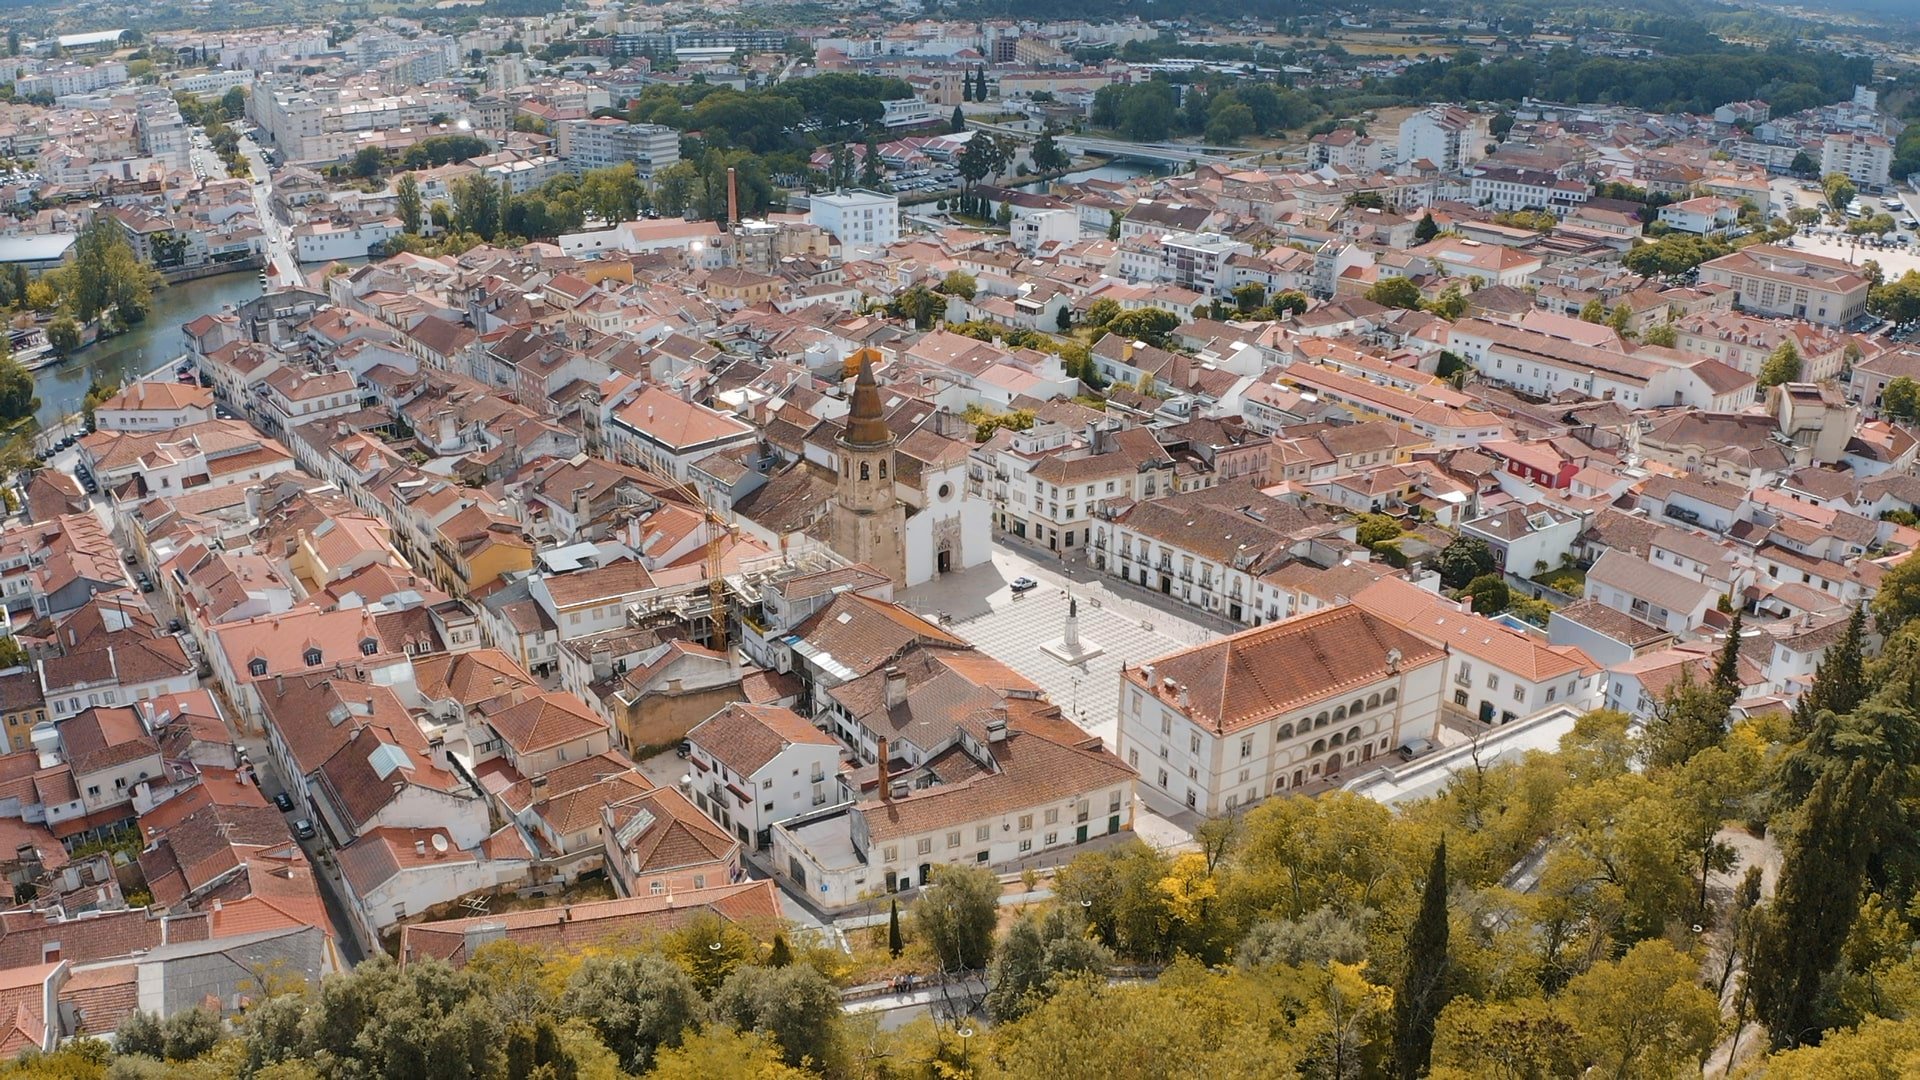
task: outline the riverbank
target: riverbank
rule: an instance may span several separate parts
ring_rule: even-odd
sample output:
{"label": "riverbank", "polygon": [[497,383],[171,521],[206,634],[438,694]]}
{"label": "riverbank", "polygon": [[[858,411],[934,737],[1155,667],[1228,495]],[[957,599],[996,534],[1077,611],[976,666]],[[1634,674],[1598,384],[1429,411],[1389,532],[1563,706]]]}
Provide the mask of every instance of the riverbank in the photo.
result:
{"label": "riverbank", "polygon": [[43,426],[53,427],[62,417],[80,410],[87,389],[95,379],[127,381],[162,367],[189,350],[182,326],[202,315],[233,309],[262,293],[255,273],[225,273],[156,289],[149,318],[127,332],[90,345],[57,363],[33,373],[40,407],[36,415]]}

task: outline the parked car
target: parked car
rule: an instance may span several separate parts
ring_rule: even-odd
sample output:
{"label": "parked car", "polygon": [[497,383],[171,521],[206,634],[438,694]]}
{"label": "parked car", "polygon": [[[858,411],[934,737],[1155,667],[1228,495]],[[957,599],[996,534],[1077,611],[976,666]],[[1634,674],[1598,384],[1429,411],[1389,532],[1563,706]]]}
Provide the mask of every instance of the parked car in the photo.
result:
{"label": "parked car", "polygon": [[1015,593],[1023,593],[1037,587],[1039,583],[1035,580],[1025,576],[1018,576],[1010,584],[1011,591]]}
{"label": "parked car", "polygon": [[1432,741],[1424,738],[1415,738],[1405,741],[1398,749],[1399,755],[1405,760],[1410,761],[1431,752],[1434,748]]}
{"label": "parked car", "polygon": [[144,572],[141,572],[136,575],[136,580],[142,593],[152,593],[155,588],[154,584],[150,576]]}
{"label": "parked car", "polygon": [[317,835],[313,822],[307,818],[296,819],[293,827],[296,837],[302,840],[311,840]]}
{"label": "parked car", "polygon": [[277,807],[283,812],[291,812],[294,808],[294,802],[290,795],[285,792],[281,792],[274,795],[273,799]]}

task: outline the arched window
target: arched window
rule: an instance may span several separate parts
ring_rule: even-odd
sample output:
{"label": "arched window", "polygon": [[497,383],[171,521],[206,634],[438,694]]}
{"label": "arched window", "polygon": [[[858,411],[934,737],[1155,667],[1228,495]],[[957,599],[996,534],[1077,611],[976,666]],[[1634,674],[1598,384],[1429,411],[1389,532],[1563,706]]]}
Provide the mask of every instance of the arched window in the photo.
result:
{"label": "arched window", "polygon": [[1316,716],[1313,727],[1317,729],[1326,726],[1329,721],[1329,716],[1327,712],[1323,711]]}
{"label": "arched window", "polygon": [[1313,743],[1310,753],[1319,754],[1325,752],[1327,748],[1327,743],[1325,739],[1318,739]]}
{"label": "arched window", "polygon": [[1304,783],[1305,779],[1305,774],[1303,770],[1296,769],[1293,775],[1293,785],[1297,787]]}
{"label": "arched window", "polygon": [[1328,741],[1328,748],[1332,749],[1336,749],[1343,745],[1344,739],[1343,734],[1335,732]]}
{"label": "arched window", "polygon": [[249,671],[251,675],[256,677],[263,676],[267,673],[268,667],[267,661],[262,658],[255,658],[249,662]]}
{"label": "arched window", "polygon": [[883,457],[878,464],[878,474],[881,479],[885,479],[887,475],[887,461]]}
{"label": "arched window", "polygon": [[1349,715],[1358,715],[1363,711],[1364,703],[1361,699],[1356,698],[1349,707]]}
{"label": "arched window", "polygon": [[1276,741],[1284,741],[1293,737],[1294,729],[1292,724],[1283,724],[1277,733]]}
{"label": "arched window", "polygon": [[870,465],[866,462],[862,462],[860,466],[860,480],[865,481],[870,480]]}
{"label": "arched window", "polygon": [[1346,734],[1346,742],[1350,744],[1357,742],[1360,738],[1361,734],[1361,729],[1357,725],[1348,730]]}
{"label": "arched window", "polygon": [[1390,687],[1384,693],[1382,699],[1383,703],[1390,704],[1397,700],[1397,688]]}
{"label": "arched window", "polygon": [[318,666],[322,661],[322,651],[316,647],[309,647],[303,654],[303,662],[309,666]]}
{"label": "arched window", "polygon": [[1335,721],[1345,720],[1347,714],[1347,710],[1345,706],[1336,706],[1331,717]]}
{"label": "arched window", "polygon": [[1378,692],[1369,696],[1367,703],[1367,708],[1370,709],[1378,708],[1381,703],[1381,696]]}

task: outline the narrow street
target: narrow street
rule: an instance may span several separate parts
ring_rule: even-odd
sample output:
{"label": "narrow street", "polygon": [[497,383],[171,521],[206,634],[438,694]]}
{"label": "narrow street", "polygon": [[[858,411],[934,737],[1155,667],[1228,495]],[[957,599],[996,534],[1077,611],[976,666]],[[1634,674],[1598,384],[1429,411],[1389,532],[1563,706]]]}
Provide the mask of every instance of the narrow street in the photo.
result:
{"label": "narrow street", "polygon": [[257,213],[267,244],[265,268],[270,286],[301,286],[305,282],[293,249],[290,227],[275,216],[272,209],[272,182],[270,169],[262,149],[248,137],[243,136],[239,143],[240,150],[250,164],[253,195]]}

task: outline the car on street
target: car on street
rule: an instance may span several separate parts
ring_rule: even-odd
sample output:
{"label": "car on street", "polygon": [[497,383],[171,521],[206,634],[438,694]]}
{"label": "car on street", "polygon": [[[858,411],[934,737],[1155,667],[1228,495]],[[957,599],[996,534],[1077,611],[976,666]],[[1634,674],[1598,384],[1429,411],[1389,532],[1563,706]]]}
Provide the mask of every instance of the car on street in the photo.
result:
{"label": "car on street", "polygon": [[146,572],[142,571],[136,574],[136,581],[142,593],[152,593],[155,589],[154,582]]}
{"label": "car on street", "polygon": [[291,812],[294,808],[294,802],[290,795],[285,792],[281,792],[274,795],[273,799],[277,807],[283,812]]}
{"label": "car on street", "polygon": [[1012,592],[1017,593],[1023,593],[1038,587],[1038,581],[1026,576],[1019,576],[1012,580],[1009,585]]}
{"label": "car on street", "polygon": [[1405,760],[1411,761],[1430,752],[1435,748],[1431,740],[1423,738],[1414,738],[1406,741],[1398,749],[1399,755]]}
{"label": "car on street", "polygon": [[307,818],[302,818],[295,821],[293,827],[296,837],[302,840],[309,840],[315,837],[316,831],[312,821]]}

